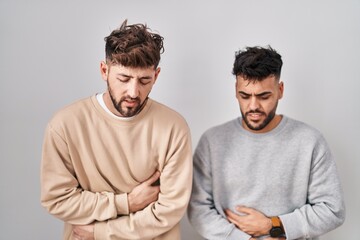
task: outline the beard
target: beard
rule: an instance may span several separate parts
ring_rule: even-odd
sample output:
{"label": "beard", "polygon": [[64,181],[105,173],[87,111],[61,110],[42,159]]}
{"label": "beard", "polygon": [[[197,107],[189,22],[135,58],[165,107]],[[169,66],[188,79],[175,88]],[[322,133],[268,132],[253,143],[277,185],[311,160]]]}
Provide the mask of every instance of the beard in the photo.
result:
{"label": "beard", "polygon": [[[267,114],[264,112],[257,110],[250,111],[246,113],[245,114],[242,110],[241,112],[242,118],[244,121],[247,127],[252,130],[257,131],[264,129],[273,119],[275,116],[276,111],[278,102],[276,104],[272,110]],[[248,114],[252,114],[250,113],[258,113],[266,116],[266,117],[259,125],[255,126],[248,120]]]}
{"label": "beard", "polygon": [[[136,115],[142,108],[145,102],[141,104],[141,102],[140,98],[132,98],[128,96],[123,97],[118,101],[116,100],[112,91],[112,90],[108,84],[108,90],[112,103],[116,110],[120,113],[122,117],[131,117]],[[127,101],[132,102],[136,102],[135,106],[133,107],[122,107],[123,103],[126,103]]]}

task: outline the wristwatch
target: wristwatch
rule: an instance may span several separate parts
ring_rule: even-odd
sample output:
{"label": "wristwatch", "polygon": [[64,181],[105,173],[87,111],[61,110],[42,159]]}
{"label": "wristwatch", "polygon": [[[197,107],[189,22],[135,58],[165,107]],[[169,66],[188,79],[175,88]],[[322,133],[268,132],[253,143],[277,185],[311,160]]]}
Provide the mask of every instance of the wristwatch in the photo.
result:
{"label": "wristwatch", "polygon": [[275,216],[276,217],[271,217],[272,227],[269,232],[271,237],[279,237],[284,235],[285,233],[283,228],[279,217]]}

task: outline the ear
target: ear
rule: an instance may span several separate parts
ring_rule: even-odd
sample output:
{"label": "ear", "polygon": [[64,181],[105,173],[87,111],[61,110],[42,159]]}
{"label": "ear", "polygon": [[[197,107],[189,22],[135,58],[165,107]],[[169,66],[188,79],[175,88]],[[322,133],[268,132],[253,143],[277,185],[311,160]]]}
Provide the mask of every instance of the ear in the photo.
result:
{"label": "ear", "polygon": [[104,62],[106,61],[101,61],[100,66],[100,72],[103,80],[106,81],[107,81],[108,77],[108,73],[109,69],[108,65]]}
{"label": "ear", "polygon": [[155,76],[154,83],[155,83],[161,70],[161,69],[159,66],[155,71]]}
{"label": "ear", "polygon": [[234,87],[235,91],[235,97],[238,98],[238,80],[237,76],[235,80],[235,84],[234,86],[235,88]]}
{"label": "ear", "polygon": [[281,99],[283,96],[284,88],[284,84],[281,80],[279,83],[279,87],[278,85],[279,89],[279,94],[280,92],[279,97],[278,99]]}

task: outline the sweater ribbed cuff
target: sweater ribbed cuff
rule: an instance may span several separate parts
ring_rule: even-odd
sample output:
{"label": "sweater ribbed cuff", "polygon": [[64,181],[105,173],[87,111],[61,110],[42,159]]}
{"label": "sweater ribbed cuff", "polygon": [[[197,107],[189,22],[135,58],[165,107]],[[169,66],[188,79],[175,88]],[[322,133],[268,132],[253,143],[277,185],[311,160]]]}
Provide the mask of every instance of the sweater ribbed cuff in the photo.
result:
{"label": "sweater ribbed cuff", "polygon": [[295,239],[299,238],[304,237],[308,238],[308,231],[306,227],[306,223],[302,222],[301,219],[301,215],[300,217],[296,210],[295,212],[292,213],[279,216],[283,225],[287,239]]}
{"label": "sweater ribbed cuff", "polygon": [[115,195],[115,203],[118,215],[129,215],[129,207],[128,202],[127,193],[122,193],[124,194],[119,194]]}

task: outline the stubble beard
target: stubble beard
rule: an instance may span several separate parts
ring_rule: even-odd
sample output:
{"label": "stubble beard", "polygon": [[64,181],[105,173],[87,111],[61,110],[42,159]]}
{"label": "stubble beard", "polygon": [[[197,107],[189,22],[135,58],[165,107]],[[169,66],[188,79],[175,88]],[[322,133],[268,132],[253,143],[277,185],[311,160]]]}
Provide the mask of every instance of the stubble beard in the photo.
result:
{"label": "stubble beard", "polygon": [[[108,90],[112,103],[115,108],[120,114],[123,117],[132,117],[134,116],[141,110],[142,106],[142,105],[139,98],[123,97],[118,101],[116,100],[110,87],[111,86],[108,86]],[[122,104],[126,101],[129,101],[130,99],[133,103],[135,101],[137,104],[133,107],[126,107],[122,108]]]}
{"label": "stubble beard", "polygon": [[[265,128],[274,118],[276,113],[277,105],[278,104],[277,102],[275,106],[267,115],[265,112],[259,111],[258,110],[250,111],[244,114],[242,110],[241,112],[242,118],[248,128],[254,131],[259,131]],[[266,117],[260,125],[256,126],[252,125],[250,121],[248,120],[247,115],[251,113],[259,113],[265,115]]]}

